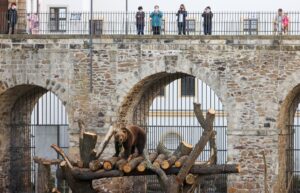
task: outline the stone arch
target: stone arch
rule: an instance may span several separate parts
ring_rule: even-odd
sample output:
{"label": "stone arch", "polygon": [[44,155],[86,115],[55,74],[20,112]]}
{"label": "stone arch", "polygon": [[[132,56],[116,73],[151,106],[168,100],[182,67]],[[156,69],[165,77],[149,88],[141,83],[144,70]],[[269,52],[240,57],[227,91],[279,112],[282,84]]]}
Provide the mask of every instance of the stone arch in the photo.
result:
{"label": "stone arch", "polygon": [[288,179],[287,170],[289,166],[287,156],[288,158],[287,151],[290,142],[290,137],[291,133],[289,125],[293,125],[295,113],[300,102],[300,82],[299,71],[296,71],[283,82],[278,86],[279,90],[278,91],[280,108],[278,116],[277,125],[279,134],[278,143],[278,162],[279,166],[278,171],[278,182],[277,184],[279,192],[283,192],[286,188],[286,183]]}
{"label": "stone arch", "polygon": [[3,180],[3,186],[0,187],[0,192],[8,192],[13,189],[19,191],[30,191],[32,187],[30,174],[22,176],[14,173],[15,170],[22,168],[26,171],[31,170],[31,155],[30,148],[31,144],[30,137],[30,132],[26,132],[31,129],[29,125],[32,111],[40,97],[49,91],[42,87],[35,85],[26,85],[26,84],[9,87],[5,84],[1,84],[0,105],[0,120],[1,118],[0,127],[0,165],[2,170],[0,176]]}

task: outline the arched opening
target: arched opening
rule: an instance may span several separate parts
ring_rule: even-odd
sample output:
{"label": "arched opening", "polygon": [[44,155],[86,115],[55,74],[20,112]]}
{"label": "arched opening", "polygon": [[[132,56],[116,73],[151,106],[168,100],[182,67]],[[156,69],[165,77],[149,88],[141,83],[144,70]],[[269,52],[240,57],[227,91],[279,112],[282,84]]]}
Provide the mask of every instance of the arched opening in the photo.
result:
{"label": "arched opening", "polygon": [[[163,73],[152,76],[145,80],[141,81],[136,87],[132,89],[133,96],[128,98],[126,108],[128,113],[124,116],[127,120],[121,120],[139,125],[147,130],[147,147],[150,152],[155,150],[158,143],[161,141],[172,151],[176,149],[180,141],[183,140],[191,144],[195,145],[202,134],[202,129],[196,119],[193,112],[193,102],[201,103],[201,107],[204,113],[210,108],[214,108],[217,112],[213,129],[217,131],[218,163],[225,163],[227,159],[227,138],[226,134],[227,126],[227,118],[221,101],[214,91],[204,82],[190,75],[179,73],[171,74]],[[222,175],[216,176],[209,176],[202,186],[206,192],[227,192],[226,180],[226,176]],[[152,191],[157,192],[161,191],[159,184],[155,177],[147,177],[147,191]],[[198,161],[204,161],[208,160],[210,156],[209,147],[207,146],[201,156],[199,156]]]}
{"label": "arched opening", "polygon": [[293,119],[293,120],[290,125],[287,125],[288,130],[287,145],[287,149],[286,156],[287,156],[286,161],[287,165],[286,172],[287,181],[286,179],[287,187],[290,187],[289,193],[295,193],[300,191],[300,142],[299,144],[300,136],[300,105],[298,102],[297,108],[294,114]]}
{"label": "arched opening", "polygon": [[[50,145],[54,143],[59,145],[64,148],[68,148],[68,135],[67,131],[68,127],[68,117],[64,105],[55,94],[43,88],[36,86],[22,85],[9,89],[0,96],[1,106],[5,109],[1,109],[2,131],[8,132],[6,136],[8,141],[3,148],[6,160],[3,164],[8,167],[5,172],[7,177],[7,189],[11,192],[22,192],[27,193],[36,192],[37,182],[37,166],[33,160],[33,156],[45,157],[52,159],[58,159],[57,155],[54,151],[50,149]],[[53,165],[52,171],[53,183],[59,183],[55,181],[55,169]]]}
{"label": "arched opening", "polygon": [[299,144],[300,136],[300,85],[298,85],[289,93],[283,102],[281,106],[278,123],[278,128],[280,128],[279,143],[279,180],[278,178],[279,193],[287,190],[291,193],[298,192],[300,191],[300,142]]}

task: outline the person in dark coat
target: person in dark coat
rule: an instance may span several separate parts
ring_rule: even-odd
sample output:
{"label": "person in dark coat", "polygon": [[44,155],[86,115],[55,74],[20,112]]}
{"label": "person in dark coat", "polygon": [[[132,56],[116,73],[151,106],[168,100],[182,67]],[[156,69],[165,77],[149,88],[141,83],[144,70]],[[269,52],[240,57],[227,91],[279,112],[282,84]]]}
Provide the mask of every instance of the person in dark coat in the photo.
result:
{"label": "person in dark coat", "polygon": [[17,23],[18,16],[17,13],[16,7],[16,3],[12,3],[10,8],[7,13],[7,21],[8,25],[7,34],[14,34],[15,32],[15,26]]}
{"label": "person in dark coat", "polygon": [[183,32],[183,35],[186,35],[186,22],[187,12],[184,5],[185,4],[181,4],[179,9],[176,15],[177,17],[178,29],[178,33],[180,36]]}
{"label": "person in dark coat", "polygon": [[139,6],[138,8],[138,12],[136,14],[136,18],[137,34],[140,35],[144,35],[145,18],[145,12],[144,14],[142,6]]}
{"label": "person in dark coat", "polygon": [[202,14],[203,19],[203,23],[204,33],[206,35],[211,35],[212,33],[212,24],[213,12],[212,14],[211,9],[208,5],[208,8],[207,6]]}

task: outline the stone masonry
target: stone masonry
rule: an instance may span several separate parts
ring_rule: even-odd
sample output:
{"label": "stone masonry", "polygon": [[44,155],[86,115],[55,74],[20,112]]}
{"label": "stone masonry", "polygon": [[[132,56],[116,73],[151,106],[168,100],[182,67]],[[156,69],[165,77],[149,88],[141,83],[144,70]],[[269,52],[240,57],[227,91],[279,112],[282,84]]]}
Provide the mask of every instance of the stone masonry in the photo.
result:
{"label": "stone masonry", "polygon": [[[187,75],[192,75],[206,82],[220,98],[228,115],[228,163],[240,163],[242,171],[239,175],[230,175],[228,182],[228,192],[233,193],[258,193],[264,191],[264,174],[263,153],[265,151],[268,171],[267,179],[271,192],[282,192],[285,185],[285,165],[286,127],[291,117],[290,113],[292,104],[299,101],[300,91],[298,84],[300,83],[300,38],[285,36],[212,36],[208,37],[200,36],[187,37],[169,36],[156,37],[148,36],[139,37],[135,36],[103,36],[94,38],[92,91],[90,93],[88,36],[35,36],[17,35],[10,38],[6,36],[0,36],[0,126],[0,192],[8,192],[9,180],[10,155],[9,148],[11,140],[7,129],[13,105],[19,97],[28,92],[28,87],[40,87],[53,92],[66,104],[69,119],[70,153],[78,153],[78,132],[77,119],[84,119],[89,129],[96,132],[103,137],[110,125],[117,120],[131,122],[133,112],[141,96],[146,93],[148,88],[159,80],[182,77]],[[110,186],[99,188],[102,192],[121,192]],[[130,186],[123,189],[130,193]],[[113,150],[107,150],[106,154],[112,154]]]}

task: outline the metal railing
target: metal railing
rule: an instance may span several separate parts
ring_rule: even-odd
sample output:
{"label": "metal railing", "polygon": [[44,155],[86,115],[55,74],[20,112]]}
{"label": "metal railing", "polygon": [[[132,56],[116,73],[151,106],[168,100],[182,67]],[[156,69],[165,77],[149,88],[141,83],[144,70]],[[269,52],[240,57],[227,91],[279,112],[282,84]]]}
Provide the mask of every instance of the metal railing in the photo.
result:
{"label": "metal railing", "polygon": [[[90,19],[91,15],[87,12],[56,12],[52,13],[18,13],[19,23],[22,22],[26,23],[26,29],[22,29],[30,34],[88,34],[92,33],[98,35],[104,34],[110,35],[114,34],[123,35],[133,35],[137,34],[136,17],[136,12],[130,12],[126,14],[125,12],[97,12],[93,13],[93,19],[91,23]],[[300,12],[288,12],[289,23],[285,30],[283,28],[282,21],[276,22],[278,19],[277,12],[240,12],[227,11],[223,12],[214,12],[211,25],[212,35],[279,35],[283,34],[294,35],[300,35]],[[204,35],[204,19],[201,12],[189,12],[185,23],[186,35]],[[174,35],[178,34],[178,26],[176,12],[163,12],[163,15],[161,25],[161,35]],[[153,34],[150,17],[150,12],[145,12],[144,28],[144,34],[147,35]],[[0,13],[0,33],[7,33],[7,13]]]}

